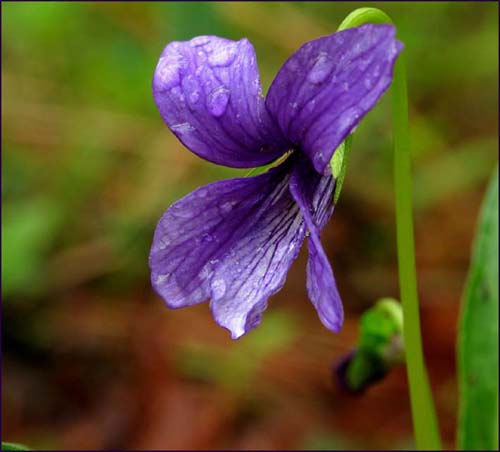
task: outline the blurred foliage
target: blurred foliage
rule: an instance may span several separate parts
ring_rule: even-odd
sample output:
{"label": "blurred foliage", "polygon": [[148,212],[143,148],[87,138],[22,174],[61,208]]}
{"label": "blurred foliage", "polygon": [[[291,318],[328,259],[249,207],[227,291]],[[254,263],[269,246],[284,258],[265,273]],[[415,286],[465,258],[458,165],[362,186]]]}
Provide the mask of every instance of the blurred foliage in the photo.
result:
{"label": "blurred foliage", "polygon": [[28,450],[30,449],[25,446],[20,444],[14,443],[2,442],[1,445],[1,450],[12,451],[21,451]]}
{"label": "blurred foliage", "polygon": [[61,212],[51,198],[43,199],[32,198],[14,205],[5,203],[3,207],[4,222],[2,224],[2,270],[2,294],[6,296],[13,294],[38,294],[47,281],[43,269],[47,252],[57,235],[60,223]]}
{"label": "blurred foliage", "polygon": [[483,206],[474,245],[474,251],[462,305],[462,315],[460,323],[458,356],[459,364],[460,410],[458,437],[460,450],[498,450],[498,356],[499,352],[498,331],[498,306],[499,302],[498,291],[499,276],[498,269],[498,220],[498,171],[494,171]]}
{"label": "blurred foliage", "polygon": [[[7,358],[1,369],[19,386],[2,394],[6,407],[2,422],[6,432],[30,430],[30,445],[85,447],[130,448],[130,437],[145,432],[133,425],[106,441],[90,429],[107,428],[114,415],[126,417],[127,409],[115,409],[141,382],[112,398],[124,380],[114,374],[106,386],[88,384],[90,368],[93,376],[103,369],[127,369],[142,359],[163,376],[164,354],[151,352],[151,346],[175,354],[175,371],[188,380],[194,376],[238,398],[251,385],[258,387],[260,373],[284,370],[282,379],[323,397],[320,381],[330,377],[320,372],[334,356],[352,349],[351,324],[340,336],[325,335],[306,300],[303,280],[289,278],[292,289],[283,297],[298,317],[266,316],[259,329],[237,343],[205,340],[219,332],[204,310],[203,327],[190,339],[191,323],[171,321],[191,313],[167,312],[150,288],[147,258],[155,224],[169,204],[202,184],[248,173],[211,164],[189,153],[164,126],[151,97],[151,78],[159,56],[166,43],[211,33],[232,39],[249,38],[256,50],[265,92],[285,59],[305,41],[333,32],[348,13],[366,3],[350,2],[2,2],[2,249],[3,343]],[[438,2],[380,2],[376,4],[393,18],[405,47],[409,83],[417,229],[437,213],[445,212],[417,240],[425,269],[436,275],[422,290],[429,306],[437,299],[453,300],[466,266],[467,230],[476,212],[475,195],[481,193],[498,158],[498,4],[492,3]],[[357,128],[335,221],[324,233],[328,249],[335,250],[335,271],[345,302],[347,320],[353,319],[377,297],[397,294],[392,216],[393,207],[390,102],[385,97]],[[319,437],[310,441],[314,447],[342,447],[344,436],[314,427]],[[374,427],[385,442],[384,429],[353,414],[357,432]],[[375,442],[376,432],[359,439],[360,448],[388,447]],[[287,433],[275,449],[303,444]],[[330,411],[337,401],[326,407],[322,425],[331,425]],[[335,411],[339,423],[353,403]],[[315,413],[322,410],[316,405],[304,415],[303,424]],[[147,310],[154,310],[155,328],[149,328]],[[77,414],[86,413],[95,423],[80,423]],[[91,394],[95,395],[98,413],[89,410]],[[440,342],[451,336],[453,325],[447,325]],[[153,412],[147,420],[151,424],[165,417]],[[301,416],[293,408],[276,417]],[[285,391],[279,385],[271,394],[279,399]],[[280,365],[268,365],[282,352]],[[207,448],[207,438],[192,447]],[[73,417],[60,408],[71,406]],[[146,390],[136,397],[153,397]],[[143,440],[138,449],[154,443]],[[438,356],[441,365],[453,366]],[[141,420],[145,408],[138,404]],[[131,347],[129,356],[120,347]],[[270,422],[269,431],[280,430]]]}
{"label": "blurred foliage", "polygon": [[[53,205],[29,229],[52,229],[59,239],[54,243],[41,232],[20,231],[15,234],[35,234],[45,250],[33,244],[31,256],[5,276],[4,296],[26,295],[36,272],[46,283],[37,286],[41,293],[53,284],[46,265],[51,256],[83,243],[105,240],[111,245],[108,258],[112,284],[117,291],[135,284],[147,275],[146,261],[149,241],[156,221],[168,204],[201,183],[243,173],[202,162],[189,155],[172,137],[162,123],[151,99],[151,76],[161,49],[168,41],[204,34],[217,34],[236,39],[246,36],[254,43],[260,63],[265,90],[286,57],[305,40],[334,31],[345,15],[362,3],[268,3],[128,3],[120,6],[107,3],[32,3],[5,3],[2,16],[3,69],[2,74],[4,123],[2,169],[4,206],[30,204],[34,193]],[[412,128],[416,178],[415,195],[417,206],[427,209],[444,199],[484,182],[494,161],[496,142],[496,107],[497,29],[494,3],[476,9],[466,3],[404,4],[382,2],[379,6],[396,19],[400,37],[406,45],[412,112]],[[345,190],[365,201],[392,208],[389,103],[384,99],[359,127]],[[31,237],[4,241],[4,256],[24,261],[25,249],[31,249]],[[96,261],[94,271],[80,269],[78,259],[72,263],[82,275],[74,280],[81,282],[104,273]],[[5,222],[7,230],[19,228],[12,223],[23,219],[13,218]],[[471,20],[475,23],[474,33],[462,33]],[[277,27],[274,17],[281,17]]]}
{"label": "blurred foliage", "polygon": [[[178,365],[181,371],[190,377],[219,384],[226,389],[241,394],[247,393],[261,366],[276,352],[287,348],[295,338],[296,327],[289,315],[270,312],[266,316],[266,320],[250,335],[244,337],[229,350],[217,348],[213,346],[197,343],[187,343],[178,350]],[[218,365],[214,366],[215,361]]]}

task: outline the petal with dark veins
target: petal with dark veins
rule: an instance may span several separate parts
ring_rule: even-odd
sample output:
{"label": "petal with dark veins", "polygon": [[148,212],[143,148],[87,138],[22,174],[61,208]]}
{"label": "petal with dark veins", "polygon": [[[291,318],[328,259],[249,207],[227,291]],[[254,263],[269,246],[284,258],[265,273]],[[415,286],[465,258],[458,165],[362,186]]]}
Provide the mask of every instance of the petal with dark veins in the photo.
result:
{"label": "petal with dark veins", "polygon": [[152,273],[152,285],[169,307],[176,308],[192,305],[211,298],[210,306],[215,320],[230,331],[235,340],[252,329],[260,322],[262,312],[266,307],[268,298],[283,286],[289,268],[298,253],[305,234],[304,222],[298,207],[288,188],[294,157],[290,157],[282,164],[259,176],[221,181],[199,188],[171,206],[160,220],[156,229],[149,261]]}
{"label": "petal with dark veins", "polygon": [[345,30],[306,43],[288,59],[278,73],[270,88],[266,101],[267,108],[280,126],[284,136],[294,145],[308,155],[319,174],[330,174],[329,162],[335,150],[360,121],[374,106],[391,83],[394,63],[403,46],[395,37],[395,28],[391,25],[367,25]]}
{"label": "petal with dark veins", "polygon": [[333,201],[333,193],[335,186],[335,181],[332,176],[320,176],[311,165],[307,158],[303,158],[302,164],[296,164],[290,180],[290,190],[301,211],[309,234],[308,241],[309,256],[307,266],[307,290],[310,299],[316,309],[322,323],[329,329],[336,332],[340,331],[343,321],[343,311],[342,304],[331,266],[320,240],[321,231],[328,221],[333,213],[334,206]]}

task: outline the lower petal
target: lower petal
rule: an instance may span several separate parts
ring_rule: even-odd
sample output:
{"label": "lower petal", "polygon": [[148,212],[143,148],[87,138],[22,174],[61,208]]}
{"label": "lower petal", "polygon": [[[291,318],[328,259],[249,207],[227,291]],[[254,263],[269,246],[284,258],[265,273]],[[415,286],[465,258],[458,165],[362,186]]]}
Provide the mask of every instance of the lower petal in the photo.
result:
{"label": "lower petal", "polygon": [[291,158],[279,166],[259,176],[221,181],[199,188],[170,207],[160,221],[156,229],[150,256],[150,263],[153,287],[169,306],[175,308],[187,306],[211,299],[211,307],[215,320],[222,326],[230,330],[233,338],[238,338],[256,326],[269,297],[283,286],[288,269],[297,255],[305,234],[305,230],[301,214],[288,189],[292,165]]}
{"label": "lower petal", "polygon": [[313,234],[312,231],[308,241],[309,257],[307,267],[307,288],[308,294],[317,312],[322,323],[329,329],[336,332],[340,331],[343,321],[343,309],[341,299],[336,284],[331,266],[319,239],[319,234]]}
{"label": "lower petal", "polygon": [[309,233],[308,245],[309,253],[307,268],[307,288],[309,297],[317,311],[321,321],[328,329],[338,332],[343,324],[343,308],[330,263],[322,246],[320,239],[321,230],[329,220],[333,212],[333,192],[335,185],[335,180],[330,176],[320,176],[315,170],[307,159],[303,157],[303,161],[295,166],[290,182],[290,192],[299,206]]}

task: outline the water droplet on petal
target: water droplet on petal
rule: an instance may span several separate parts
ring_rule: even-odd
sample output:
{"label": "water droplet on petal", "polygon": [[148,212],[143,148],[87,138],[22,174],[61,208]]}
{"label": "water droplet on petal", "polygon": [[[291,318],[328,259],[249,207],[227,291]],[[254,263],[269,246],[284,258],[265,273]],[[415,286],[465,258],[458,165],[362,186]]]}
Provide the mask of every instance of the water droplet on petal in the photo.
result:
{"label": "water droplet on petal", "polygon": [[180,74],[181,64],[177,61],[173,59],[164,57],[159,59],[159,61],[155,71],[154,82],[154,88],[158,91],[165,91],[170,89],[175,86],[180,84]]}
{"label": "water droplet on petal", "polygon": [[267,269],[267,265],[264,263],[260,263],[262,264],[259,264],[256,270],[256,275],[259,277],[263,277],[266,273]]}
{"label": "water droplet on petal", "polygon": [[202,242],[207,243],[212,241],[213,240],[213,236],[211,234],[207,233],[204,233],[202,237]]}
{"label": "water droplet on petal", "polygon": [[169,278],[170,274],[166,273],[168,274],[158,275],[156,279],[156,283],[159,284],[163,283]]}
{"label": "water droplet on petal", "polygon": [[307,78],[311,83],[318,84],[323,82],[333,70],[334,63],[326,52],[321,52],[318,56],[314,64],[307,77]]}
{"label": "water droplet on petal", "polygon": [[218,298],[222,298],[224,295],[226,291],[226,286],[225,282],[222,278],[218,278],[213,280],[211,285],[212,293],[212,297],[216,299]]}
{"label": "water droplet on petal", "polygon": [[371,89],[373,84],[372,79],[368,78],[365,78],[364,81],[364,85],[366,89]]}
{"label": "water droplet on petal", "polygon": [[213,49],[213,52],[209,55],[208,59],[208,63],[213,67],[224,66],[231,64],[234,60],[237,54],[237,45],[231,45],[229,46],[219,46]]}
{"label": "water droplet on petal", "polygon": [[232,210],[234,202],[224,202],[220,207],[222,212],[224,213],[228,213]]}
{"label": "water droplet on petal", "polygon": [[163,250],[169,246],[171,242],[168,237],[164,237],[160,240],[159,249],[162,250]]}
{"label": "water droplet on petal", "polygon": [[369,58],[363,58],[358,64],[361,71],[363,71],[367,68],[371,61]]}
{"label": "water droplet on petal", "polygon": [[219,86],[210,93],[207,100],[207,107],[209,111],[213,116],[218,117],[222,116],[225,112],[229,101],[230,93],[229,89],[223,86]]}
{"label": "water droplet on petal", "polygon": [[192,75],[188,75],[182,79],[182,90],[187,96],[189,106],[194,107],[198,103],[200,96],[200,87],[198,81]]}
{"label": "water droplet on petal", "polygon": [[192,91],[194,92],[190,93],[189,98],[190,104],[194,105],[198,102],[200,95],[199,91]]}
{"label": "water droplet on petal", "polygon": [[199,36],[192,39],[191,38],[190,45],[193,47],[197,47],[202,46],[209,43],[211,40],[211,38],[207,36]]}
{"label": "water droplet on petal", "polygon": [[177,133],[188,133],[195,130],[195,129],[190,123],[186,122],[182,123],[181,123],[170,126],[171,130]]}
{"label": "water droplet on petal", "polygon": [[341,117],[338,125],[340,129],[350,129],[353,125],[353,123],[356,123],[360,117],[360,110],[356,107],[351,107],[344,111],[344,112]]}
{"label": "water droplet on petal", "polygon": [[196,192],[197,196],[201,198],[205,198],[206,197],[208,193],[207,194],[207,189],[203,187],[200,187]]}

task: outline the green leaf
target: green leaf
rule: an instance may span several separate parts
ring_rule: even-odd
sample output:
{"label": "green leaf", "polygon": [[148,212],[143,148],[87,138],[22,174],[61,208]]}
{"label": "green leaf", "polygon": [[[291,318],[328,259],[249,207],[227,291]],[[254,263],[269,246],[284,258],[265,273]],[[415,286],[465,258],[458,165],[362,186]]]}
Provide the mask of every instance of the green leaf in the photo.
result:
{"label": "green leaf", "polygon": [[462,302],[458,346],[459,388],[460,395],[458,431],[458,447],[463,450],[498,450],[498,282],[498,171],[496,171],[490,183],[481,212],[473,250],[472,260]]}
{"label": "green leaf", "polygon": [[1,446],[1,450],[4,451],[17,451],[30,450],[29,448],[23,445],[15,443],[2,442]]}
{"label": "green leaf", "polygon": [[334,153],[330,162],[333,177],[336,179],[336,183],[334,195],[334,203],[337,203],[342,187],[346,175],[347,163],[348,157],[352,142],[352,134],[350,134],[339,146]]}

